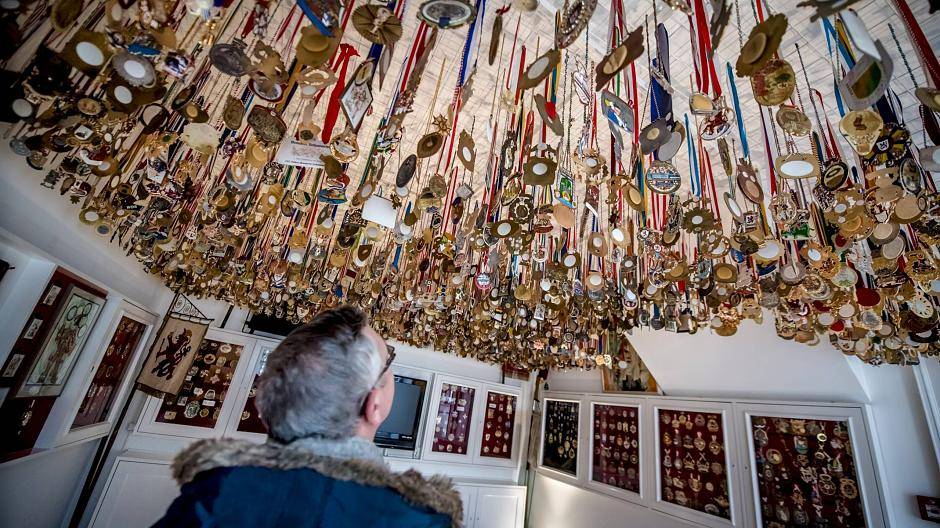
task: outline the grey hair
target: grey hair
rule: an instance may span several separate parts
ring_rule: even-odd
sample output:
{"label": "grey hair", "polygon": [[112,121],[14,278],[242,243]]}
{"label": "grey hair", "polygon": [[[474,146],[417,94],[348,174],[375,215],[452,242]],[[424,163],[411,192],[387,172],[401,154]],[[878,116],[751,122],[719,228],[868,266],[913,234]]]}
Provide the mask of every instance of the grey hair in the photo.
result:
{"label": "grey hair", "polygon": [[361,310],[347,305],[319,313],[310,323],[296,328],[270,353],[263,373],[258,382],[255,404],[272,438],[282,442],[288,442],[302,437],[313,436],[340,438],[353,436],[359,419],[362,400],[377,381],[382,367],[382,359],[374,341],[362,332],[367,326],[366,317]]}

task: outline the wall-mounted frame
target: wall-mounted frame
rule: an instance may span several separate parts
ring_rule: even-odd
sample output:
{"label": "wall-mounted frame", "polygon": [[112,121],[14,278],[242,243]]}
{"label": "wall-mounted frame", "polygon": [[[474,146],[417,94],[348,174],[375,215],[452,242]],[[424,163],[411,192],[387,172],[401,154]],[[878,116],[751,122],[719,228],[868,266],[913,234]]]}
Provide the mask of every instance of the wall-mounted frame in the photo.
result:
{"label": "wall-mounted frame", "polygon": [[585,476],[585,486],[603,493],[635,503],[644,504],[648,494],[649,487],[644,476],[647,470],[645,461],[649,459],[647,440],[648,417],[642,399],[623,397],[598,397],[588,399],[586,435],[584,440],[587,472]]}
{"label": "wall-mounted frame", "polygon": [[698,524],[714,528],[743,526],[739,502],[739,481],[737,475],[736,431],[731,417],[732,407],[730,403],[708,401],[652,398],[648,401],[652,410],[653,444],[655,448],[655,476],[652,508]]}
{"label": "wall-mounted frame", "polygon": [[125,300],[119,300],[113,309],[107,304],[101,316],[109,318],[109,323],[102,339],[90,338],[86,350],[76,363],[74,375],[51,413],[47,426],[36,444],[42,446],[64,445],[107,435],[111,431],[131,388],[142,357],[153,335],[154,328],[158,321],[157,316]]}
{"label": "wall-mounted frame", "polygon": [[432,389],[428,413],[428,423],[423,443],[422,456],[424,460],[473,462],[481,440],[476,433],[476,426],[482,413],[483,389],[484,384],[478,381],[451,376],[436,376]]}
{"label": "wall-mounted frame", "polygon": [[538,460],[540,470],[567,482],[577,482],[583,474],[580,466],[583,462],[582,421],[581,412],[584,402],[580,397],[575,399],[545,396],[542,401],[542,416]]}
{"label": "wall-mounted frame", "polygon": [[[750,500],[745,501],[747,518],[757,526],[766,526],[771,521],[782,522],[781,517],[796,523],[798,518],[804,518],[810,526],[817,515],[810,501],[811,490],[819,490],[819,508],[832,527],[863,526],[874,528],[887,526],[872,453],[869,432],[862,407],[819,404],[808,405],[777,403],[735,403],[736,422],[743,424],[746,440],[739,448],[743,467],[742,476]],[[780,471],[792,471],[788,478],[792,485],[783,493],[776,491],[772,479],[779,477]],[[794,494],[805,497],[805,508],[795,507],[799,497],[791,504]],[[773,496],[774,504],[763,507],[765,497]],[[841,510],[840,516],[845,522],[839,525],[835,510]]]}
{"label": "wall-mounted frame", "polygon": [[[245,334],[214,328],[209,328],[179,395],[162,397],[152,396],[148,397],[136,431],[140,433],[158,434],[183,439],[210,438],[222,436],[229,424],[231,414],[242,409],[244,402],[239,400],[237,388],[248,385],[244,378],[249,374],[258,339]],[[178,413],[185,413],[196,406],[198,402],[197,416],[211,420],[211,426],[186,425],[177,419]],[[200,388],[200,380],[203,370],[209,371],[206,378],[209,389]],[[220,347],[217,351],[206,349],[214,343],[230,346],[231,350]],[[180,404],[179,396],[184,396],[190,399]],[[202,416],[203,408],[209,410],[208,418]],[[218,360],[224,357],[227,362],[219,366]],[[217,405],[219,409],[217,417],[214,410]],[[214,376],[220,376],[222,381],[215,380]],[[212,358],[201,357],[209,355],[216,356]],[[233,369],[231,362],[237,362]],[[206,404],[210,402],[216,402],[211,406]],[[225,380],[230,375],[232,379]],[[210,389],[214,394],[208,394]]]}
{"label": "wall-mounted frame", "polygon": [[479,424],[474,433],[478,440],[475,455],[477,464],[506,467],[516,467],[520,454],[523,425],[522,416],[522,391],[501,385],[487,384],[483,386]]}
{"label": "wall-mounted frame", "polygon": [[254,405],[254,397],[257,381],[264,369],[268,355],[277,345],[276,341],[259,339],[250,357],[245,358],[250,367],[247,371],[245,382],[238,386],[235,397],[235,411],[231,413],[224,429],[224,436],[243,438],[263,443],[267,438],[267,432]]}

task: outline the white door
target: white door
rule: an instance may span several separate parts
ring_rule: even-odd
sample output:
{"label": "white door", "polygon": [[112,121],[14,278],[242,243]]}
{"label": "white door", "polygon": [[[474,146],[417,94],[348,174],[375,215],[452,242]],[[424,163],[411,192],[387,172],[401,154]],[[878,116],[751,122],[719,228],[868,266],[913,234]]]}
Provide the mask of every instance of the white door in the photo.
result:
{"label": "white door", "polygon": [[93,528],[130,527],[143,527],[150,526],[164,515],[168,507],[179,493],[179,487],[173,479],[169,462],[146,462],[119,458],[116,464],[91,523]]}
{"label": "white door", "polygon": [[477,493],[477,487],[473,486],[455,485],[455,489],[459,492],[463,505],[463,526],[466,528],[471,528],[475,525],[472,520],[475,512]]}
{"label": "white door", "polygon": [[475,521],[472,525],[479,528],[521,528],[524,522],[525,502],[525,488],[485,488],[481,487],[478,491],[478,495],[476,503]]}

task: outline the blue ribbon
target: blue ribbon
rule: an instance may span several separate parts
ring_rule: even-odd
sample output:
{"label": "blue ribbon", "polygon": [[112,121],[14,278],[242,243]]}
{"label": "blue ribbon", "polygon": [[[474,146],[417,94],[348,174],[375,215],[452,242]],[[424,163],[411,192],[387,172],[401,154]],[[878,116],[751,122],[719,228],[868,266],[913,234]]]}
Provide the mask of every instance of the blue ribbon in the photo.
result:
{"label": "blue ribbon", "polygon": [[334,37],[333,32],[315,12],[309,2],[312,0],[297,0],[297,5],[306,16],[314,25],[321,34],[327,37]]}
{"label": "blue ribbon", "polygon": [[477,15],[471,23],[467,35],[461,60],[461,67],[458,79],[458,86],[463,86],[466,80],[466,75],[468,67],[468,60],[474,39],[477,22],[484,19],[486,3],[485,0],[477,0],[475,6]]}
{"label": "blue ribbon", "polygon": [[693,146],[690,124],[688,114],[684,114],[684,119],[687,138],[686,138],[688,157],[690,168],[691,191],[697,196],[701,196],[701,192],[700,179],[698,165],[697,154]]}
{"label": "blue ribbon", "polygon": [[740,107],[739,98],[734,77],[730,63],[726,63],[727,73],[737,124],[742,147],[743,157],[745,158],[749,158],[749,149],[746,131]]}

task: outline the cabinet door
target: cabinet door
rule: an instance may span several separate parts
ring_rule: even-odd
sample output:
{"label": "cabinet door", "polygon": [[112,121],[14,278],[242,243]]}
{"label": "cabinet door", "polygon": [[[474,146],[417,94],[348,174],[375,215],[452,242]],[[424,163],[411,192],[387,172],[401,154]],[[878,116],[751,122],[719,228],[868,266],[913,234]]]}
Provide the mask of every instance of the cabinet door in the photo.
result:
{"label": "cabinet door", "polygon": [[525,504],[525,488],[482,488],[478,489],[476,505],[475,520],[471,526],[491,528],[521,528],[524,522]]}
{"label": "cabinet door", "polygon": [[156,461],[128,460],[119,458],[109,479],[90,524],[94,528],[142,526],[149,526],[158,520],[165,514],[166,510],[179,493],[179,487],[173,479],[169,461]]}
{"label": "cabinet door", "polygon": [[471,528],[474,526],[473,519],[475,512],[477,493],[478,489],[474,486],[455,485],[455,489],[459,492],[463,505],[463,526],[466,528]]}

